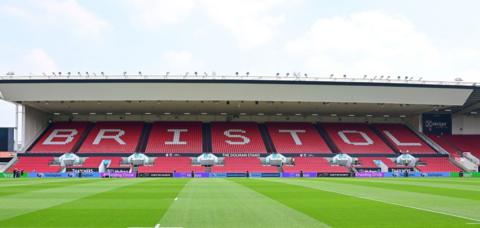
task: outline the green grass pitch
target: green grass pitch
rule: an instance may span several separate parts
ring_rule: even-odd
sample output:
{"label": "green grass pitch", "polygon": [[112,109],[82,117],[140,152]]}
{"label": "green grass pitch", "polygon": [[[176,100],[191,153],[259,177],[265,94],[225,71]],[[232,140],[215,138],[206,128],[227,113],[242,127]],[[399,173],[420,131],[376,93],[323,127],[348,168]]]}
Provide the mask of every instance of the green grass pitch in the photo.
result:
{"label": "green grass pitch", "polygon": [[333,178],[293,179],[272,178],[190,179],[161,179],[140,178],[130,179],[0,179],[0,227],[190,227],[382,227],[480,227],[480,179],[444,178],[375,179]]}

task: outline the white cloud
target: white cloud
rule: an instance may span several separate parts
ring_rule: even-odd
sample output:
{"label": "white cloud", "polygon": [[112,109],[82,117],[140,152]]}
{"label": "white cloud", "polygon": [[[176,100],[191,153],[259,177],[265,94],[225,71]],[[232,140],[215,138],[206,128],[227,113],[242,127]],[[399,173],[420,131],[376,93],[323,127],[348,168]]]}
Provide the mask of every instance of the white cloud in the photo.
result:
{"label": "white cloud", "polygon": [[1,7],[0,11],[22,19],[37,27],[44,26],[60,27],[65,30],[78,35],[92,39],[96,39],[100,37],[101,33],[110,26],[109,22],[95,15],[93,12],[81,5],[75,0],[44,0],[40,1],[31,1],[24,6],[19,4],[17,5],[6,5]]}
{"label": "white cloud", "polygon": [[73,30],[71,30],[77,32],[83,35],[93,36],[95,37],[99,36],[101,32],[109,26],[109,23],[105,20],[98,17],[93,13],[89,10],[81,5],[75,0],[68,0],[64,1],[54,0],[43,0],[41,1],[36,1],[39,7],[44,10],[45,13],[53,17],[58,20],[56,22],[64,20],[69,23]]}
{"label": "white cloud", "polygon": [[286,3],[282,0],[231,0],[227,1],[223,0],[201,0],[202,4],[205,8],[208,17],[215,23],[223,27],[233,35],[240,48],[251,48],[266,44],[271,41],[278,32],[280,26],[285,20],[285,16],[281,14],[276,16],[272,11],[277,7]]}
{"label": "white cloud", "polygon": [[44,50],[37,48],[30,51],[25,55],[21,61],[22,63],[22,69],[28,70],[32,73],[34,73],[38,74],[42,72],[51,73],[49,72],[54,72],[58,71],[58,68],[55,62]]}
{"label": "white cloud", "polygon": [[286,6],[301,1],[299,0],[290,1],[282,0],[177,0],[163,1],[151,0],[127,0],[127,6],[131,8],[131,19],[136,26],[149,30],[154,30],[166,25],[179,24],[187,21],[193,13],[195,8],[205,13],[210,21],[229,32],[233,37],[240,48],[251,48],[260,46],[268,43],[278,34],[279,28],[285,21],[285,15],[281,14],[276,14],[273,10],[278,8],[287,9]]}
{"label": "white cloud", "polygon": [[175,24],[181,23],[187,19],[190,15],[192,10],[197,3],[193,0],[173,0],[169,1],[149,0],[129,0],[127,2],[129,7],[131,7],[134,11],[132,14],[132,19],[135,24],[141,27],[152,30],[157,29],[164,25]]}
{"label": "white cloud", "polygon": [[306,69],[327,74],[333,73],[340,74],[346,73],[359,75],[368,74],[390,74],[395,75],[399,74],[420,75],[430,72],[441,64],[440,54],[438,49],[432,43],[425,34],[417,31],[412,23],[402,16],[388,14],[378,11],[370,11],[352,14],[348,17],[337,17],[320,19],[316,21],[307,33],[287,45],[286,50],[304,58]]}

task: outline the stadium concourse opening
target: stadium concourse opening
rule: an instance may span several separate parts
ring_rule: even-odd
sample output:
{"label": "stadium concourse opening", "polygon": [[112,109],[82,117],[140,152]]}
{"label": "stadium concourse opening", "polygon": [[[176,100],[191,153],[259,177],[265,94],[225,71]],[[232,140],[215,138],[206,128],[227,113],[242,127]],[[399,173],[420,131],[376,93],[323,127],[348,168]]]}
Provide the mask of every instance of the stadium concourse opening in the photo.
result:
{"label": "stadium concourse opening", "polygon": [[[425,84],[409,82],[301,81],[236,80],[212,79],[208,80],[130,79],[87,78],[71,79],[46,78],[40,79],[0,79],[0,90],[4,98],[17,103],[23,128],[23,143],[17,147],[17,156],[4,163],[1,172],[23,171],[29,177],[102,177],[279,177],[420,176],[449,176],[478,171],[480,131],[473,125],[480,122],[472,117],[478,102],[476,86],[463,84]],[[470,133],[466,137],[461,131]]]}

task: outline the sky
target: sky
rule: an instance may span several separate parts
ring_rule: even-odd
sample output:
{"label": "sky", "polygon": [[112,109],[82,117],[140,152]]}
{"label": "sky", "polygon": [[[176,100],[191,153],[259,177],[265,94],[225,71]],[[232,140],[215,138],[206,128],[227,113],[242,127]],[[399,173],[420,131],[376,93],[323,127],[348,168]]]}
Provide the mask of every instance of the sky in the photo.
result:
{"label": "sky", "polygon": [[[193,71],[221,74],[231,74],[235,72],[268,75],[298,72],[321,76],[346,74],[350,77],[384,75],[421,77],[427,80],[451,81],[458,77],[466,81],[480,82],[480,66],[480,0],[404,0],[400,1],[366,0],[158,0],[1,0],[0,5],[0,74],[14,71],[16,75],[25,75],[58,72],[104,72],[108,74],[120,74],[125,71],[135,73],[141,70],[143,74],[182,74]],[[11,123],[12,106],[0,103],[0,126]]]}

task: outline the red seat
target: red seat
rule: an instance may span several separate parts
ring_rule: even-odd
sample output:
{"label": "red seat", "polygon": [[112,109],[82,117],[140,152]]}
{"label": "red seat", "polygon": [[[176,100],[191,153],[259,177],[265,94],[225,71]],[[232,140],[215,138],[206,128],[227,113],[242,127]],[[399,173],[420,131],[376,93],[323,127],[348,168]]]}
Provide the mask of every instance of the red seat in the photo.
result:
{"label": "red seat", "polygon": [[[418,162],[416,167],[419,171],[424,172],[458,172],[462,170],[450,162],[448,158],[444,157],[436,157],[434,158],[420,158],[419,162],[420,164],[418,164]],[[420,163],[426,163],[423,165]]]}
{"label": "red seat", "polygon": [[20,170],[24,170],[24,172],[57,172],[61,171],[62,167],[58,165],[54,166],[55,165],[49,165],[53,162],[54,158],[55,157],[18,157],[18,161],[12,166],[8,169],[8,172],[12,172],[16,169]]}
{"label": "red seat", "polygon": [[308,123],[267,123],[266,125],[270,136],[277,152],[282,153],[331,153],[331,151],[326,143],[318,132],[312,124]]}
{"label": "red seat", "polygon": [[274,166],[263,166],[259,158],[253,157],[243,157],[239,158],[231,157],[225,157],[223,166],[213,166],[211,171],[216,173],[220,172],[239,173],[251,172],[272,173],[278,173],[278,168]]}
{"label": "red seat", "polygon": [[257,123],[251,122],[212,122],[211,125],[212,149],[213,153],[265,153],[267,152],[259,129]]}
{"label": "red seat", "polygon": [[462,152],[470,152],[470,153],[478,158],[480,158],[480,135],[446,135],[442,137],[445,139],[457,148]]}
{"label": "red seat", "polygon": [[322,126],[340,151],[341,152],[349,154],[388,154],[395,152],[390,148],[383,142],[381,138],[372,131],[367,124],[355,123],[323,123]]}
{"label": "red seat", "polygon": [[163,173],[182,172],[205,172],[204,166],[193,166],[191,158],[187,157],[159,157],[155,159],[155,160],[153,165],[149,166],[147,165],[138,167],[138,173]]}
{"label": "red seat", "polygon": [[330,165],[328,161],[324,158],[318,157],[294,157],[294,166],[286,165],[283,166],[283,172],[301,172],[299,171],[308,172],[333,173],[347,173],[349,172],[348,168],[344,167],[345,166]]}
{"label": "red seat", "polygon": [[146,153],[202,153],[202,122],[158,122],[153,124],[146,148]]}
{"label": "red seat", "polygon": [[99,168],[99,167],[104,160],[109,160],[111,161],[109,167],[107,168],[122,168],[129,167],[129,165],[121,165],[122,157],[108,157],[100,156],[102,157],[93,156],[85,159],[83,164],[79,165],[75,165],[71,167],[76,168]]}
{"label": "red seat", "polygon": [[374,124],[373,126],[380,131],[383,135],[398,151],[402,153],[419,154],[436,154],[437,152],[433,149],[417,135],[409,129],[403,124]]}
{"label": "red seat", "polygon": [[36,144],[31,148],[30,152],[35,153],[61,153],[72,152],[75,146],[81,138],[85,131],[87,127],[88,123],[84,122],[57,122],[52,124],[48,130],[42,135],[40,137]]}
{"label": "red seat", "polygon": [[140,122],[98,122],[89,134],[80,148],[78,153],[131,153],[135,152],[139,143],[144,123]]}

